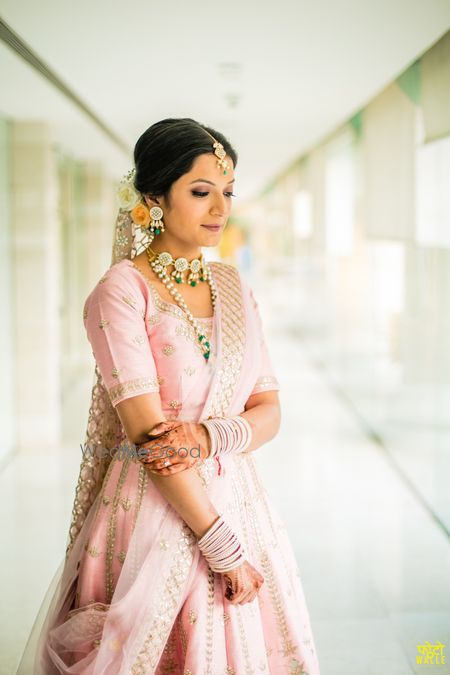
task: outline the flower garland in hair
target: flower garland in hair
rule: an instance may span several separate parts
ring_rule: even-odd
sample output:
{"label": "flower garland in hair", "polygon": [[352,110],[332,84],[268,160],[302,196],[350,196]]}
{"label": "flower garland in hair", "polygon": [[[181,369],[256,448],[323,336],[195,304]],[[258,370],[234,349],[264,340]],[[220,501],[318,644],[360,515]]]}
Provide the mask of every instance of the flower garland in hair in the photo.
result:
{"label": "flower garland in hair", "polygon": [[122,210],[128,211],[133,222],[140,227],[148,227],[151,218],[149,209],[145,202],[141,193],[137,191],[134,185],[134,179],[136,171],[134,167],[128,172],[120,182],[116,195],[119,206]]}

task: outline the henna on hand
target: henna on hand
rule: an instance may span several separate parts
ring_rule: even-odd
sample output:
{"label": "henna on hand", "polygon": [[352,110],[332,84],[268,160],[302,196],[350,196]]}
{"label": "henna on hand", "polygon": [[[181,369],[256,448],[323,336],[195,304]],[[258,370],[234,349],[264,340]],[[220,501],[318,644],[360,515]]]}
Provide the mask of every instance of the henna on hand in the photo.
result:
{"label": "henna on hand", "polygon": [[[210,438],[207,429],[199,423],[174,421],[161,422],[150,431],[160,432],[150,436],[150,440],[136,446],[140,449],[145,448],[148,456],[138,458],[154,473],[166,476],[190,468],[198,461],[208,458],[210,453]],[[188,446],[193,442],[195,448],[199,447],[199,455],[194,455],[190,452],[193,448]],[[172,458],[171,464],[167,466],[167,456]],[[181,456],[180,449],[186,450]],[[161,455],[165,448],[169,449]]]}

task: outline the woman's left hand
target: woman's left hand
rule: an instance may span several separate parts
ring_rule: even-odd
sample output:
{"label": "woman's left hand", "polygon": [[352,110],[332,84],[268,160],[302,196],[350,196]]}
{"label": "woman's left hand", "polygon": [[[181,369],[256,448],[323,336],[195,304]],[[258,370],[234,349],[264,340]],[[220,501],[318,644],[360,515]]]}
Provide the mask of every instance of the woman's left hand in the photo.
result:
{"label": "woman's left hand", "polygon": [[158,475],[167,476],[191,468],[197,461],[206,459],[209,455],[210,449],[210,440],[208,430],[200,423],[174,421],[173,423],[165,422],[161,427],[167,430],[157,438],[137,445],[138,450],[144,448],[148,450],[148,458],[141,458],[142,462],[147,466],[151,472]]}

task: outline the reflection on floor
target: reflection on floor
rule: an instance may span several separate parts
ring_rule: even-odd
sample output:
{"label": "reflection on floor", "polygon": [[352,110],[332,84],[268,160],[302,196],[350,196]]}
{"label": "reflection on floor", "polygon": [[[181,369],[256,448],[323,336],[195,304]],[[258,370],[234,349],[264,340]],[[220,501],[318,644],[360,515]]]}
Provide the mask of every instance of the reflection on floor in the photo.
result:
{"label": "reflection on floor", "polygon": [[[323,675],[404,675],[424,672],[424,666],[416,665],[417,645],[441,641],[450,652],[450,545],[445,535],[389,465],[380,449],[366,438],[355,417],[310,364],[300,344],[281,334],[270,334],[271,353],[281,383],[282,425],[279,435],[257,452],[257,459],[272,501],[288,528],[297,557]],[[0,651],[2,655],[0,673],[13,673],[45,590],[63,556],[84,431],[91,378],[90,372],[80,383],[66,407],[76,414],[70,416],[73,440],[54,450],[28,451],[7,465],[0,476],[1,522],[3,536]],[[448,665],[428,667],[428,672],[449,673]]]}

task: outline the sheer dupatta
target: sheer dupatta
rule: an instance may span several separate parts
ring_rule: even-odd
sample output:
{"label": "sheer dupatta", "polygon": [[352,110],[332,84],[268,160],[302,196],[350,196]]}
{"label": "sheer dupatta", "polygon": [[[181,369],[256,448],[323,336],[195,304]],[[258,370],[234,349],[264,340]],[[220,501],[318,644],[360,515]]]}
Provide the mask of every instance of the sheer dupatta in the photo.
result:
{"label": "sheer dupatta", "polygon": [[[129,543],[127,555],[110,604],[96,603],[73,609],[78,571],[101,494],[100,489],[93,499],[83,522],[53,580],[27,646],[18,674],[50,675],[54,673],[81,673],[94,675],[119,673],[150,674],[155,670],[172,627],[196,573],[200,554],[195,536],[175,510],[161,497],[158,503],[143,498]],[[217,416],[230,416],[242,412],[256,381],[261,361],[261,336],[257,313],[249,287],[233,266],[210,262],[218,292],[215,315],[215,369],[210,390],[199,420]],[[233,489],[226,470],[227,462],[235,461],[234,457],[226,457],[223,472],[218,476],[214,459],[196,463],[195,468],[217,511],[221,512]],[[102,412],[100,418],[110,443],[125,438],[122,427]],[[36,658],[33,667],[29,661],[35,652]],[[123,463],[137,460],[126,458]],[[41,634],[34,649],[39,630]],[[238,461],[247,461],[241,456]]]}

